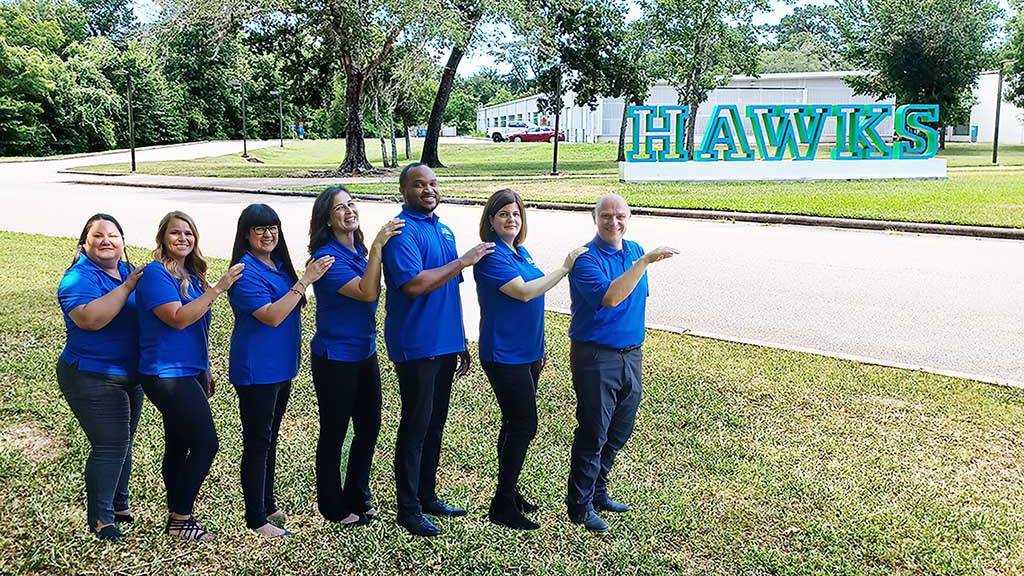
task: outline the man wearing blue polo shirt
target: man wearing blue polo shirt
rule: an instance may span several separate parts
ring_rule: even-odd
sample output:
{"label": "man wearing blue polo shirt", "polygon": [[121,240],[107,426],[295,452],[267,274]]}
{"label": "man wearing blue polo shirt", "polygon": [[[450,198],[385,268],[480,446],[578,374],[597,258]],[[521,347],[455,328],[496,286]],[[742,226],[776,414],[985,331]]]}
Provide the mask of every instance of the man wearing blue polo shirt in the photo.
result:
{"label": "man wearing blue polo shirt", "polygon": [[572,317],[569,332],[571,341],[570,364],[573,384],[577,400],[576,416],[577,422],[572,449],[566,502],[570,520],[596,532],[606,532],[609,525],[594,511],[627,512],[630,506],[614,500],[608,494],[607,479],[617,453],[625,445],[632,432],[641,395],[641,347],[645,334],[645,308],[648,289],[646,270],[648,265],[679,253],[672,248],[660,247],[647,253],[635,242],[623,239],[630,217],[629,207],[620,196],[612,194],[600,198],[593,213],[598,235],[586,246],[590,249],[578,258],[569,276]]}
{"label": "man wearing blue polo shirt", "polygon": [[399,382],[402,407],[395,452],[395,469],[398,522],[415,536],[435,536],[441,531],[424,513],[436,516],[464,516],[467,511],[450,506],[436,495],[436,479],[443,429],[447,416],[453,379],[468,372],[470,360],[466,348],[459,288],[462,271],[493,251],[493,242],[482,242],[461,256],[457,255],[454,233],[433,214],[440,200],[436,177],[430,167],[412,162],[403,169],[399,182],[404,204],[399,217],[406,223],[401,235],[394,236],[383,249],[383,266],[386,288],[385,340],[389,358],[394,362]]}

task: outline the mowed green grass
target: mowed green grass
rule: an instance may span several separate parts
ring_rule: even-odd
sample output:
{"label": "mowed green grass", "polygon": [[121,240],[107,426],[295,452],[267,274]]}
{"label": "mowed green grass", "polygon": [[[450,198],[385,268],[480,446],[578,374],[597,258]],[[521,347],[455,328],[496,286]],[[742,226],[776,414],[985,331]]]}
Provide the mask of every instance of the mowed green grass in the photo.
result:
{"label": "mowed green grass", "polygon": [[[812,182],[706,183],[664,183],[624,184],[615,179],[592,178],[534,180],[441,181],[441,193],[454,197],[485,199],[498,190],[509,187],[531,201],[591,204],[605,193],[621,194],[631,206],[807,215],[867,219],[991,226],[1024,227],[1024,172],[993,172],[957,173],[944,180],[822,181]],[[353,184],[348,186],[353,192],[394,196],[398,187],[394,184]],[[323,187],[303,187],[304,190],[319,190]]]}
{"label": "mowed green grass", "polygon": [[[251,155],[263,163],[246,162],[239,153],[195,160],[148,162],[141,156],[137,167],[140,173],[176,176],[247,177],[303,177],[311,171],[336,169],[344,157],[344,139],[287,141],[284,148],[272,147],[253,150]],[[542,175],[550,173],[552,165],[552,145],[547,143],[509,143],[449,144],[441,140],[440,157],[446,168],[437,171],[440,176],[497,176]],[[562,174],[618,174],[616,159],[617,144],[612,143],[586,144],[560,143],[558,168]],[[949,167],[991,166],[991,147],[984,144],[949,143],[939,156],[947,159]],[[126,174],[130,170],[127,163],[91,163],[83,160],[83,166],[75,169],[98,174]],[[1024,165],[1024,146],[1000,146],[1000,166]],[[379,140],[366,139],[367,158],[378,167],[381,163]],[[413,145],[413,160],[419,160],[422,140],[416,138]],[[404,156],[404,141],[398,140],[400,166],[408,162]],[[826,158],[827,150],[823,147],[819,154]]]}
{"label": "mowed green grass", "polygon": [[[0,318],[0,439],[9,426],[31,424],[67,445],[55,458],[33,462],[11,447],[0,447],[0,501],[4,501],[0,572],[50,574],[112,573],[127,574],[702,574],[869,575],[898,574],[1007,575],[1024,573],[1024,392],[974,382],[652,331],[645,346],[644,395],[635,434],[615,465],[611,487],[615,496],[635,506],[632,513],[608,517],[613,530],[603,537],[589,534],[565,520],[562,501],[573,427],[574,400],[567,368],[566,318],[548,316],[549,363],[539,386],[540,426],[524,471],[522,489],[541,504],[541,531],[520,534],[490,525],[484,517],[496,474],[494,447],[499,421],[493,394],[478,367],[455,385],[444,441],[440,479],[442,496],[471,510],[468,518],[439,521],[446,534],[431,540],[414,539],[394,524],[394,496],[391,463],[399,405],[391,364],[383,360],[384,424],[373,469],[373,491],[383,517],[369,527],[345,530],[323,522],[315,512],[313,466],[318,419],[306,358],[284,421],[278,460],[278,496],[296,536],[270,545],[245,529],[238,473],[241,446],[236,396],[223,379],[212,405],[222,446],[197,504],[197,515],[219,538],[201,545],[160,535],[165,516],[160,468],[163,434],[158,413],[147,402],[134,451],[133,497],[138,519],[121,544],[100,543],[86,533],[82,471],[89,445],[58,391],[53,365],[65,339],[54,288],[72,253],[73,240],[0,232],[0,293],[5,311]],[[215,305],[212,335],[213,370],[224,378],[232,318],[223,300]],[[305,338],[311,335],[312,308],[307,308]],[[211,271],[216,277],[226,264],[214,260]],[[700,306],[680,295],[681,306]]]}

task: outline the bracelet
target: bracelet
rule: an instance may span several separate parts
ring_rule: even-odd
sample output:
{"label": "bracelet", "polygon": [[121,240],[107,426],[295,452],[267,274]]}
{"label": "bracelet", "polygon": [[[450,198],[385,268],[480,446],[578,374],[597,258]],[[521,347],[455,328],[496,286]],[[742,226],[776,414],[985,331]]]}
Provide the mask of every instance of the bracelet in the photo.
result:
{"label": "bracelet", "polygon": [[308,285],[304,283],[300,280],[296,280],[296,283],[302,286],[303,290],[306,290],[308,287]]}
{"label": "bracelet", "polygon": [[293,292],[302,297],[304,296],[304,293],[298,290],[293,287],[294,288],[290,288],[289,292]]}

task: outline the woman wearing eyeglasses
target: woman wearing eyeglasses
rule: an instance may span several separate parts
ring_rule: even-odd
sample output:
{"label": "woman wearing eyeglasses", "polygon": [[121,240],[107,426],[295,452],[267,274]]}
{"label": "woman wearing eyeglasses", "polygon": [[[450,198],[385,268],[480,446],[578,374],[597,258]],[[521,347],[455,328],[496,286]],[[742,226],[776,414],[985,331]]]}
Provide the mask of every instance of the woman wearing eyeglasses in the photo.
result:
{"label": "woman wearing eyeglasses", "polygon": [[291,390],[291,382],[298,373],[301,332],[300,312],[308,285],[320,278],[333,262],[333,257],[320,258],[309,265],[300,279],[295,272],[277,213],[266,204],[251,204],[243,210],[238,221],[231,262],[244,264],[246,272],[229,290],[229,299],[235,319],[229,357],[229,379],[238,394],[243,443],[241,476],[247,526],[265,538],[275,538],[291,534],[283,528],[286,515],[276,507],[274,493],[275,456],[279,429]]}

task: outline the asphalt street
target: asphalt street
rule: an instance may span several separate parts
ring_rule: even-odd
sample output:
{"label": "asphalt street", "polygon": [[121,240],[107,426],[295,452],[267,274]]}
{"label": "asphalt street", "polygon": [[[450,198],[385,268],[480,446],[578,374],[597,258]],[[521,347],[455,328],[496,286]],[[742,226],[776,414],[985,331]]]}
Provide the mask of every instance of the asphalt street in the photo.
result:
{"label": "asphalt street", "polygon": [[[650,248],[663,244],[680,249],[680,255],[651,267],[648,321],[651,325],[700,335],[968,376],[987,381],[1024,385],[1024,242],[1004,240],[642,217],[633,217],[627,236]],[[303,198],[66,184],[58,170],[91,163],[125,161],[127,153],[93,158],[0,164],[0,229],[60,236],[76,236],[85,218],[96,212],[109,212],[122,221],[129,243],[151,247],[158,219],[169,210],[182,209],[197,219],[203,251],[210,256],[228,257],[239,210],[251,202],[267,202],[279,212],[295,259],[303,258],[312,198]],[[587,213],[531,210],[527,245],[542,268],[556,267],[570,249],[591,239],[594,227]],[[455,230],[461,251],[475,244],[480,207],[441,206],[436,213]],[[141,151],[140,159],[186,159],[228,153],[240,147],[240,142],[219,142]],[[397,204],[364,202],[360,206],[364,230],[368,236],[399,210]],[[462,290],[468,332],[475,334],[478,315],[471,271]],[[568,289],[564,281],[546,297],[549,308],[568,308]],[[250,142],[250,148],[275,144],[269,142]]]}

